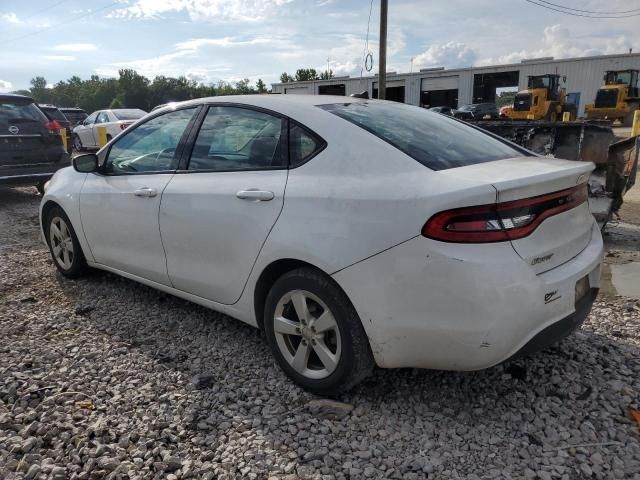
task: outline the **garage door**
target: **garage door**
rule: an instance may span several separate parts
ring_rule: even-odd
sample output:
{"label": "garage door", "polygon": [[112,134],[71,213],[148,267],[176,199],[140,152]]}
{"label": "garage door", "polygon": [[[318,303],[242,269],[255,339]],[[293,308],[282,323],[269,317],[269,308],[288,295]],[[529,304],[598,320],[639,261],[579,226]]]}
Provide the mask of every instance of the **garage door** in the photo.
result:
{"label": "garage door", "polygon": [[285,94],[311,94],[311,90],[307,87],[285,87]]}
{"label": "garage door", "polygon": [[423,78],[421,81],[421,91],[448,90],[459,89],[459,76],[443,76],[441,77]]}

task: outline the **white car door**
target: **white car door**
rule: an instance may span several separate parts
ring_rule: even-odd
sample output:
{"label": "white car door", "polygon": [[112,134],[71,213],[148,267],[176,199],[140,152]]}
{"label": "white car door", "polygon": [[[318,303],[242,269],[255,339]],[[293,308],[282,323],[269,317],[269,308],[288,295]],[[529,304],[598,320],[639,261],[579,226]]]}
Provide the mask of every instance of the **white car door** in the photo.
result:
{"label": "white car door", "polygon": [[208,110],[195,140],[188,164],[172,178],[164,192],[160,209],[160,229],[167,258],[168,273],[174,287],[198,296],[224,304],[234,304],[240,297],[247,279],[263,244],[281,211],[287,176],[287,154],[285,129],[286,120],[266,112],[237,106],[212,106]]}
{"label": "white car door", "polygon": [[87,148],[92,148],[96,145],[94,141],[93,134],[93,126],[95,122],[99,112],[94,112],[81,123],[73,132],[79,137],[83,147]]}
{"label": "white car door", "polygon": [[80,194],[80,208],[82,227],[96,262],[161,284],[170,285],[166,269],[165,256],[159,232],[158,213],[163,190],[173,175],[179,160],[181,140],[196,109],[192,107],[165,113],[150,119],[118,138],[109,149],[99,173],[88,174]]}

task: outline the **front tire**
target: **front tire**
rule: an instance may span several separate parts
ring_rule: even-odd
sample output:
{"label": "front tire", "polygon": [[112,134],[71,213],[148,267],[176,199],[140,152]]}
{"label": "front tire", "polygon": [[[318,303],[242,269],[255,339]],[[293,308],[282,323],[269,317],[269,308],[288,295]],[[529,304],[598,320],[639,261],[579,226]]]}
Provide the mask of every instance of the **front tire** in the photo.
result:
{"label": "front tire", "polygon": [[374,363],[367,336],[356,311],[346,295],[331,278],[316,270],[309,268],[301,268],[287,273],[276,281],[267,296],[264,314],[264,328],[268,343],[277,362],[287,375],[303,388],[322,395],[335,395],[350,389],[371,373]]}
{"label": "front tire", "polygon": [[87,264],[79,243],[75,232],[67,216],[62,209],[58,207],[54,207],[48,212],[44,226],[47,240],[54,263],[59,271],[65,276],[69,278],[76,278],[84,274],[88,268]]}
{"label": "front tire", "polygon": [[73,148],[78,152],[82,152],[84,149],[80,138],[78,135],[74,134],[73,137]]}

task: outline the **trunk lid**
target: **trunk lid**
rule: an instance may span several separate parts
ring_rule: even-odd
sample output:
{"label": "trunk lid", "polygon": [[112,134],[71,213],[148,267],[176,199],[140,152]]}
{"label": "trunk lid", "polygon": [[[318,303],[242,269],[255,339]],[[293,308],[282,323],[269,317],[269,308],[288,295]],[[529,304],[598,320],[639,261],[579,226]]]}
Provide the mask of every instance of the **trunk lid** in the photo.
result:
{"label": "trunk lid", "polygon": [[[588,162],[569,161],[543,157],[521,157],[478,164],[439,172],[441,174],[454,176],[458,178],[492,185],[497,191],[496,199],[497,203],[509,202],[536,197],[572,188],[587,182],[594,165]],[[589,209],[588,202],[586,201],[571,209],[545,218],[532,233],[522,238],[511,240],[511,244],[518,255],[529,264],[536,274],[545,272],[570,260],[580,253],[590,242],[594,220]]]}

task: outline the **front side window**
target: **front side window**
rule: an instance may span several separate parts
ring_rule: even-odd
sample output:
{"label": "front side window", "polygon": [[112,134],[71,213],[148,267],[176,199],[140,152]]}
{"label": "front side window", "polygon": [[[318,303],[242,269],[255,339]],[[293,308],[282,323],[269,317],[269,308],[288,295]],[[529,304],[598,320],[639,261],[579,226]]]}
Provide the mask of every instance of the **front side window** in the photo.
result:
{"label": "front side window", "polygon": [[99,112],[94,112],[96,113],[93,113],[88,117],[84,120],[83,124],[85,125],[89,125],[94,124],[94,123],[96,120],[98,113]]}
{"label": "front side window", "polygon": [[407,105],[367,102],[354,102],[323,105],[319,107],[367,131],[385,141],[432,170],[441,170],[525,155],[525,153],[483,132],[456,120],[421,108]]}
{"label": "front side window", "polygon": [[95,123],[98,124],[110,122],[108,116],[106,112],[101,112],[98,116]]}
{"label": "front side window", "polygon": [[176,170],[179,159],[176,156],[176,149],[184,132],[196,108],[189,108],[170,112],[158,116],[136,127],[117,139],[110,149],[105,166],[107,173],[115,174],[155,172]]}
{"label": "front side window", "polygon": [[258,169],[281,166],[280,140],[283,120],[268,113],[245,108],[222,106],[210,106],[196,139],[187,170],[227,171],[234,170]]}

